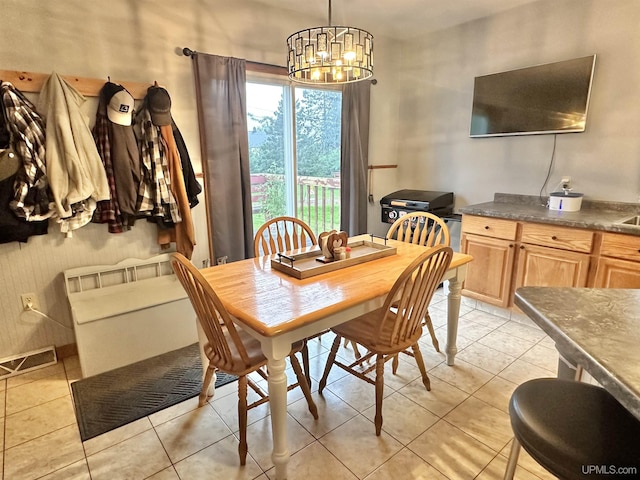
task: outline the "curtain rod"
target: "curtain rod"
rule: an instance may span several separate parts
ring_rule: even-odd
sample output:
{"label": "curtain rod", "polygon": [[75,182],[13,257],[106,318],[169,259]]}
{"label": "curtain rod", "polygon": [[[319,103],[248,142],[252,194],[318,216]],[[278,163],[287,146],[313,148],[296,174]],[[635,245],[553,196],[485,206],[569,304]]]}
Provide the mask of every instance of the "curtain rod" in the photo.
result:
{"label": "curtain rod", "polygon": [[[287,75],[288,73],[286,67],[257,62],[250,61],[246,60],[247,70],[256,72],[271,73],[276,74]],[[194,56],[202,52],[197,52],[187,47],[182,49],[183,55],[190,57]]]}

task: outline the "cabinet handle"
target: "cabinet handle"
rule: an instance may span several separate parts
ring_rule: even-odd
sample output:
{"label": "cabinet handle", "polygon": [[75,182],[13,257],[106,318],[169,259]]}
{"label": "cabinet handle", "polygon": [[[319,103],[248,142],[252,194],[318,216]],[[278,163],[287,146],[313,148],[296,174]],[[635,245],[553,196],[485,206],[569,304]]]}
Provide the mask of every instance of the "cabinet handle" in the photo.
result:
{"label": "cabinet handle", "polygon": [[525,249],[525,247],[526,246],[522,245],[519,247],[521,250]]}
{"label": "cabinet handle", "polygon": [[486,225],[483,227],[487,230],[491,227],[488,226]]}
{"label": "cabinet handle", "polygon": [[509,248],[513,248],[515,246],[513,244],[509,244]]}
{"label": "cabinet handle", "polygon": [[555,241],[556,239],[557,241],[557,235],[556,237],[555,235],[550,238]]}

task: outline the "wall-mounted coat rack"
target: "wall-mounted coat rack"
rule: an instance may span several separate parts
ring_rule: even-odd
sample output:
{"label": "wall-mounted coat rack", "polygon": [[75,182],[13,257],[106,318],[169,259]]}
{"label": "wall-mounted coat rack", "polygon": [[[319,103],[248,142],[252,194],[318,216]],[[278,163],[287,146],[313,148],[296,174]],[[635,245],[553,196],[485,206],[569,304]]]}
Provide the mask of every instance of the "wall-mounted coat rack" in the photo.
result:
{"label": "wall-mounted coat rack", "polygon": [[[43,73],[7,70],[0,70],[0,80],[10,82],[19,90],[23,92],[39,93],[50,73]],[[108,78],[101,79],[80,77],[67,75],[60,75],[82,94],[86,96],[94,97],[98,96],[101,89],[108,80]],[[135,99],[140,100],[146,96],[147,90],[153,83],[122,81],[113,80],[114,82],[124,86]]]}

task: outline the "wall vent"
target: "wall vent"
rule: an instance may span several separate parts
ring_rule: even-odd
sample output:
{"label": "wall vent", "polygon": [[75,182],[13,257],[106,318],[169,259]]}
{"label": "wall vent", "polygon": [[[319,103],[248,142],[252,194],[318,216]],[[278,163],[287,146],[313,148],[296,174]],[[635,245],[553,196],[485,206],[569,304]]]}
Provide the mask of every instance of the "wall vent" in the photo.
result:
{"label": "wall vent", "polygon": [[57,363],[55,348],[52,346],[13,356],[0,359],[0,379],[6,378],[49,366]]}

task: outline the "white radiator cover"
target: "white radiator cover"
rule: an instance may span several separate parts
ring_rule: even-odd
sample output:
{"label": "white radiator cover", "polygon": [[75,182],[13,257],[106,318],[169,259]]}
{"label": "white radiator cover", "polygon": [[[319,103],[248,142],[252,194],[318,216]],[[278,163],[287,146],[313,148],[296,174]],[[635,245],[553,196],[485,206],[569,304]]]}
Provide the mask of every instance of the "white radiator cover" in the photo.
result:
{"label": "white radiator cover", "polygon": [[81,368],[83,377],[91,376],[192,344],[198,341],[195,313],[185,291],[171,270],[168,253],[144,260],[128,259],[114,265],[102,265],[72,269],[64,272],[65,284],[72,315]]}

